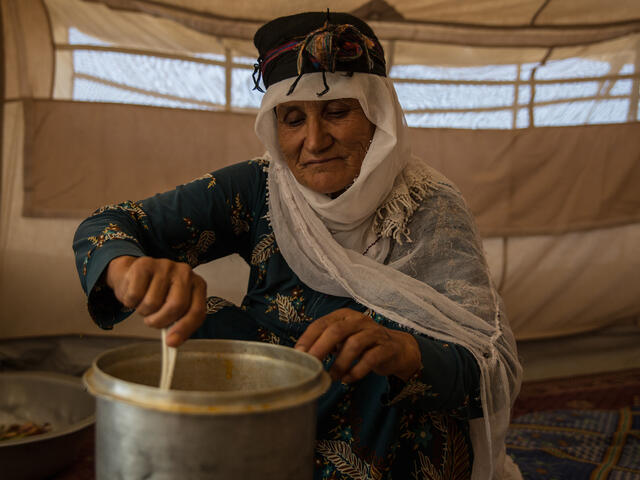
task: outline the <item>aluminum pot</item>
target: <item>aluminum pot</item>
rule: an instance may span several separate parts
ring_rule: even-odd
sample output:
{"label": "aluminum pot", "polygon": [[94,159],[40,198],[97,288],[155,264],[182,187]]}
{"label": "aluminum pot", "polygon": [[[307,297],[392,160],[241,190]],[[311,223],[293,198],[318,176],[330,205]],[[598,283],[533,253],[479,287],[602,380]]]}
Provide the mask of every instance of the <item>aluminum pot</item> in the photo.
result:
{"label": "aluminum pot", "polygon": [[310,479],[313,475],[313,452],[315,440],[317,398],[327,390],[331,382],[320,361],[310,355],[285,347],[256,342],[229,340],[190,340],[180,347],[171,391],[163,391],[158,388],[161,363],[160,346],[157,342],[131,345],[108,351],[97,357],[82,379],[89,390],[96,398],[96,476],[97,480],[138,479],[168,480],[253,479],[294,480]]}

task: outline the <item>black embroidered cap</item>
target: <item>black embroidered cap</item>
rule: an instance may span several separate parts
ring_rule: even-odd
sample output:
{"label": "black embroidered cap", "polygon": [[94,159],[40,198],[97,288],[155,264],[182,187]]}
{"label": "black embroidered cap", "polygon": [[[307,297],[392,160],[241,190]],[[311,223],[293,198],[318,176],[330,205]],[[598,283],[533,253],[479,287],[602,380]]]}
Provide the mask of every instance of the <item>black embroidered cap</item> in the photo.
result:
{"label": "black embroidered cap", "polygon": [[[287,78],[296,78],[289,91],[291,94],[302,74],[314,72],[362,72],[386,76],[386,67],[383,48],[372,30],[365,22],[350,14],[328,12],[307,12],[278,18],[267,23],[258,29],[254,37],[254,43],[259,53],[258,63],[255,64],[254,77],[255,88],[261,90],[259,83],[261,77],[266,88],[271,85]],[[317,95],[324,95],[329,89],[325,78],[325,90]]]}

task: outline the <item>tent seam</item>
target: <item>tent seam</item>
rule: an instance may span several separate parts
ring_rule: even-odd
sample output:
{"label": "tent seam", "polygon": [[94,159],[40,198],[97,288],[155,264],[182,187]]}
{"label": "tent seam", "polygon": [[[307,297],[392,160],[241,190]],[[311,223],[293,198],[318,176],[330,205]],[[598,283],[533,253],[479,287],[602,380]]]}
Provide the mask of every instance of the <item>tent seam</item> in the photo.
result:
{"label": "tent seam", "polygon": [[535,26],[535,23],[538,18],[543,11],[551,2],[551,0],[545,0],[543,3],[534,14],[529,24],[531,26]]}

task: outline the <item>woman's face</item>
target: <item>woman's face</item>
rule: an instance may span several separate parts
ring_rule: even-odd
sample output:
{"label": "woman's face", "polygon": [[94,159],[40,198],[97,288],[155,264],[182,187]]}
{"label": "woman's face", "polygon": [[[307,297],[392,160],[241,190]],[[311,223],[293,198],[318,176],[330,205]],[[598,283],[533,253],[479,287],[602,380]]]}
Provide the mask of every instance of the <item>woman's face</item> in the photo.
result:
{"label": "woman's face", "polygon": [[316,192],[326,194],[339,194],[353,182],[359,172],[376,127],[368,120],[357,99],[347,98],[323,101],[293,101],[279,104],[276,108],[278,140],[285,161],[298,182]]}

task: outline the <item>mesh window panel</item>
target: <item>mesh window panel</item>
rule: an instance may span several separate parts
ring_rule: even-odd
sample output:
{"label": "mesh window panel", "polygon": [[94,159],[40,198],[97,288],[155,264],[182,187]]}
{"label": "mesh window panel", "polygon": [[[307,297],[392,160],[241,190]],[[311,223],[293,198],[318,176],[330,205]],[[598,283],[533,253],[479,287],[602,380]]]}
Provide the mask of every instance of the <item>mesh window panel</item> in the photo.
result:
{"label": "mesh window panel", "polygon": [[254,90],[254,82],[252,77],[253,69],[235,68],[232,71],[231,107],[242,108],[248,108],[259,109],[263,94],[257,90]]}
{"label": "mesh window panel", "polygon": [[529,62],[518,65],[489,65],[482,67],[445,67],[414,65],[393,66],[389,76],[395,79],[396,91],[407,117],[408,124],[415,127],[434,127],[480,129],[505,129],[530,127],[529,107],[533,109],[534,126],[563,126],[587,124],[620,123],[628,121],[634,81],[630,79],[616,79],[622,75],[630,75],[635,73],[633,64],[626,63],[620,68],[605,60],[584,58],[569,58],[549,61],[543,65]]}
{"label": "mesh window panel", "polygon": [[509,110],[500,110],[502,111],[484,112],[479,113],[473,112],[467,112],[427,113],[406,113],[407,125],[414,127],[430,127],[470,129],[508,129],[512,128],[513,118],[513,112]]}
{"label": "mesh window panel", "polygon": [[74,54],[74,73],[88,76],[95,81],[101,80],[119,87],[140,90],[151,95],[155,93],[175,97],[185,101],[194,100],[216,105],[225,105],[225,80],[224,67],[176,59],[171,59],[142,55],[117,52],[77,50]]}
{"label": "mesh window panel", "polygon": [[[389,73],[410,126],[470,129],[504,129],[625,122],[636,116],[637,91],[637,78],[619,78],[638,74],[626,50],[619,52],[613,46],[609,49],[597,47],[591,55],[587,47],[563,54],[569,58],[550,58],[544,63],[518,59],[499,64],[500,53],[490,57],[495,64],[464,66],[477,61],[474,47],[460,47],[456,66],[436,64],[448,62],[449,57],[441,55],[432,65],[406,64],[393,65]],[[255,90],[252,77],[254,58],[245,54],[233,55],[230,76],[225,70],[229,65],[225,56],[218,53],[192,53],[194,58],[221,63],[215,64],[120,51],[114,46],[74,28],[69,28],[69,44],[82,46],[73,51],[74,76],[73,96],[74,100],[128,103],[191,109],[219,109],[226,106],[231,109],[258,110],[263,95]],[[226,98],[226,78],[231,80],[230,98]]]}
{"label": "mesh window panel", "polygon": [[140,93],[107,85],[93,81],[79,78],[74,81],[73,100],[85,101],[119,103],[165,107],[191,109],[209,109],[205,106],[186,102],[182,102]]}

